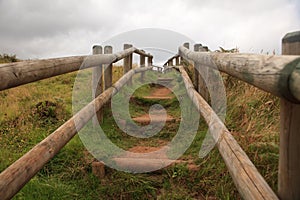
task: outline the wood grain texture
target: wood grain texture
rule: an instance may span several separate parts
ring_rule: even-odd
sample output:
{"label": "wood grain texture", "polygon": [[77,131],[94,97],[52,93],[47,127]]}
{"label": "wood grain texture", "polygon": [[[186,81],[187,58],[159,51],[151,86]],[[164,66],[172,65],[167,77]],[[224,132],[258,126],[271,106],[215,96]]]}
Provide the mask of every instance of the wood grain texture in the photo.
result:
{"label": "wood grain texture", "polygon": [[144,55],[152,59],[153,56],[142,51],[134,47],[125,50],[114,54],[109,54],[105,55],[101,54],[89,56],[77,56],[60,58],[56,58],[39,60],[35,60],[23,61],[14,63],[2,64],[0,66],[0,91],[3,90],[22,85],[51,77],[68,73],[80,70],[99,66],[103,64],[110,64],[118,61],[133,53]]}
{"label": "wood grain texture", "polygon": [[[278,186],[278,193],[280,198],[285,200],[300,199],[300,192],[299,188],[300,184],[300,105],[290,102],[283,98],[281,98],[280,103],[280,140],[279,163]],[[285,55],[300,55],[300,32],[292,32],[294,33],[289,33],[283,38],[282,43],[282,53]],[[290,78],[291,88],[290,88],[296,98],[300,98],[299,93],[294,91],[299,91],[300,83],[300,64],[298,64],[292,74]]]}
{"label": "wood grain texture", "polygon": [[[140,65],[141,69],[143,67],[145,67],[145,55],[140,55]],[[140,79],[142,83],[143,81],[144,83],[144,74],[142,71]]]}
{"label": "wood grain texture", "polygon": [[[101,65],[98,66],[93,68],[92,76],[93,94],[93,98],[94,98],[100,95],[103,91],[103,75],[102,70],[103,72],[103,66]],[[100,109],[93,118],[93,124],[96,126],[103,121],[103,116],[102,109]],[[97,45],[93,47],[93,55],[100,54],[104,53],[103,52],[103,50],[101,46]]]}
{"label": "wood grain texture", "polygon": [[229,53],[193,52],[182,46],[179,49],[179,53],[183,58],[197,62],[202,65],[208,67],[215,69],[228,74],[248,83],[255,86],[276,96],[284,98],[290,101],[300,103],[300,99],[296,99],[300,95],[300,91],[291,90],[294,88],[300,88],[295,86],[296,82],[290,82],[291,75],[296,69],[300,62],[300,56],[287,56],[261,55],[251,54]]}
{"label": "wood grain texture", "polygon": [[116,59],[114,55],[94,55],[92,56],[80,56],[61,58],[48,59],[17,62],[15,63],[4,64],[0,66],[0,90],[8,89],[14,87],[25,84],[59,75],[72,72],[79,70],[97,66],[103,64],[112,62]]}
{"label": "wood grain texture", "polygon": [[95,114],[94,111],[98,111],[111,97],[115,88],[110,88],[105,91],[99,96],[86,106],[70,119],[50,135],[15,162],[6,169],[0,174],[0,197],[4,200],[12,198],[38,171],[66,145],[73,137],[92,117]]}
{"label": "wood grain texture", "polygon": [[[105,89],[107,89],[112,86],[112,63],[109,64],[105,65],[104,66],[104,85]],[[112,46],[105,46],[104,49],[104,54],[112,54],[113,51]]]}
{"label": "wood grain texture", "polygon": [[193,102],[196,107],[198,111],[204,118],[209,127],[210,132],[215,140],[220,153],[224,161],[239,192],[244,199],[250,199],[248,200],[257,199],[279,199],[259,173],[256,168],[245,153],[241,148],[228,130],[220,119],[213,110],[203,98],[197,92],[194,88],[192,83],[188,75],[182,66],[180,66],[179,69],[182,75],[189,96]]}
{"label": "wood grain texture", "polygon": [[78,131],[80,131],[102,106],[110,100],[112,96],[116,94],[121,87],[136,73],[138,73],[152,69],[152,67],[146,67],[142,68],[131,70],[119,80],[111,87],[106,90],[97,97],[91,102],[82,109],[70,119],[37,145],[15,162],[6,169],[0,174],[0,194],[1,200],[5,200],[10,199],[53,157],[75,136]]}

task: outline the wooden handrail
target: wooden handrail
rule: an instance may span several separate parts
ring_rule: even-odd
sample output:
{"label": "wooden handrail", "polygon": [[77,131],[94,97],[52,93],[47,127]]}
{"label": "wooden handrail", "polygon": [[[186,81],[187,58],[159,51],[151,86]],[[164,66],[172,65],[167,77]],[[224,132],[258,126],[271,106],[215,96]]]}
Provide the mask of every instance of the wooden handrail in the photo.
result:
{"label": "wooden handrail", "polygon": [[221,120],[209,105],[194,88],[194,87],[188,75],[182,66],[178,66],[180,72],[181,72],[186,89],[189,96],[191,100],[192,100],[198,111],[204,118],[209,127],[210,132],[215,140],[220,153],[223,158],[237,188],[242,197],[249,200],[256,199],[256,200],[263,199],[267,199],[274,200],[279,199],[260,174],[254,165],[250,160],[246,154],[238,144]]}
{"label": "wooden handrail", "polygon": [[23,61],[14,63],[2,64],[0,66],[0,91],[3,90],[22,85],[40,80],[76,71],[89,68],[98,66],[104,64],[110,64],[118,61],[133,53],[137,53],[137,54],[152,58],[153,56],[142,51],[134,47],[114,54],[102,54],[87,56],[78,56],[59,58],[48,59],[36,60]]}
{"label": "wooden handrail", "polygon": [[179,47],[179,55],[185,59],[197,62],[203,66],[212,68],[228,74],[257,87],[276,96],[283,98],[295,103],[300,103],[300,74],[300,56],[286,56],[264,55],[251,54],[231,53],[203,52],[195,52],[188,49],[183,46]]}
{"label": "wooden handrail", "polygon": [[104,104],[108,102],[110,98],[118,92],[134,74],[146,71],[152,69],[152,67],[142,67],[144,68],[132,69],[120,79],[111,87],[106,90],[98,96],[91,102],[83,108],[75,115],[51,134],[46,138],[34,147],[28,152],[3,171],[0,175],[0,194],[1,200],[6,200],[12,198],[34,175],[52,158],[75,136],[77,132],[81,130],[86,124]]}

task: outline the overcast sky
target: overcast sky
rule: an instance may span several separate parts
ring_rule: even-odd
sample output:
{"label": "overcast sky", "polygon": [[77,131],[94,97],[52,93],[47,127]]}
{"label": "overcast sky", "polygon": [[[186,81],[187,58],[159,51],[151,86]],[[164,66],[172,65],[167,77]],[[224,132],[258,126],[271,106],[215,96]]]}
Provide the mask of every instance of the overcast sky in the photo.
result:
{"label": "overcast sky", "polygon": [[[55,0],[48,1],[36,0],[0,0],[0,53],[16,54],[19,58],[28,59],[58,57],[72,55],[91,54],[91,47],[95,44],[100,44],[119,34],[129,31],[145,28],[156,28],[169,30],[183,35],[192,40],[203,44],[214,50],[221,46],[228,49],[238,47],[242,52],[259,53],[259,51],[280,53],[281,45],[281,39],[287,32],[300,30],[300,0],[174,0],[170,1],[156,0]],[[148,36],[143,38],[147,40]],[[165,40],[169,39],[165,36]]]}

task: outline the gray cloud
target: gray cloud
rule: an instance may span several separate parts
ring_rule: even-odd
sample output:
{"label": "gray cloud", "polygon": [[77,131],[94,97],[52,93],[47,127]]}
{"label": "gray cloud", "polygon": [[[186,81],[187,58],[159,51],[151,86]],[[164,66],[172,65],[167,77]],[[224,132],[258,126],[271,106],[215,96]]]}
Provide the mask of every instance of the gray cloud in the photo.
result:
{"label": "gray cloud", "polygon": [[258,53],[261,49],[271,52],[275,49],[279,53],[280,51],[280,41],[285,33],[299,29],[300,25],[299,4],[298,0],[264,0],[243,1],[227,0],[222,1],[216,0],[175,0],[171,2],[155,0],[150,1],[140,0],[129,0],[125,1],[115,0],[106,1],[102,0],[89,0],[85,1],[73,0],[55,0],[51,1],[29,0],[0,0],[0,53],[11,53],[23,58],[40,58],[84,54],[90,53],[93,44],[100,43],[120,33],[141,28],[158,28],[167,29],[178,32],[194,40],[208,45],[212,50],[221,46],[225,48],[232,48],[236,46],[245,52],[253,52]]}

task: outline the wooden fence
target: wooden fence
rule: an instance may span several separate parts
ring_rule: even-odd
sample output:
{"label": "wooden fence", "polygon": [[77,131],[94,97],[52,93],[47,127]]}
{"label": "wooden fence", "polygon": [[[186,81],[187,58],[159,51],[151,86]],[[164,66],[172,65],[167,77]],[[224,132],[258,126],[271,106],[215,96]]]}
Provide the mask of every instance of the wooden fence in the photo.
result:
{"label": "wooden fence", "polygon": [[[198,111],[205,119],[210,128],[211,133],[224,160],[238,190],[244,199],[300,199],[300,192],[299,188],[300,182],[300,122],[300,57],[290,55],[293,54],[300,55],[300,32],[287,34],[283,39],[282,51],[285,56],[208,52],[208,48],[196,43],[193,51],[189,50],[189,43],[185,44],[179,48],[178,54],[167,61],[165,69],[176,68],[181,73],[189,96],[195,105]],[[104,54],[101,46],[93,46],[93,56],[80,56],[41,60],[27,61],[0,65],[0,90],[3,90],[58,75],[93,67],[93,87],[95,99],[50,135],[6,169],[0,175],[0,199],[9,199],[15,195],[49,160],[54,157],[91,118],[96,115],[95,120],[102,120],[101,108],[112,96],[116,94],[125,83],[131,84],[131,76],[140,72],[143,79],[143,72],[152,69],[152,56],[128,44],[124,44],[124,51],[113,54],[110,46],[104,47]],[[278,173],[279,185],[278,193],[273,192],[246,154],[234,139],[222,121],[209,105],[209,92],[206,84],[210,81],[209,77],[212,70],[221,71],[257,87],[276,96],[281,99],[281,115],[279,174]],[[112,63],[116,62],[124,58],[124,76],[113,85],[112,80]],[[140,54],[140,66],[145,66],[145,58],[148,57],[148,67],[132,69],[132,53]],[[194,84],[181,64],[185,62],[192,62],[194,66]],[[104,81],[98,81],[105,67]],[[75,121],[81,123],[75,125]]]}
{"label": "wooden fence", "polygon": [[[187,61],[193,64],[195,72],[194,87],[190,79],[182,66],[176,67],[182,74],[188,93],[198,110],[205,119],[210,128],[210,131],[217,143],[218,148],[238,190],[244,199],[300,199],[300,192],[299,188],[300,184],[300,57],[294,55],[300,55],[300,32],[294,32],[286,35],[282,41],[282,53],[287,55],[282,56],[232,53],[226,53],[208,52],[208,49],[202,47],[198,43],[194,47],[194,51],[189,50],[189,44],[185,44],[179,48],[178,54],[169,59],[165,64],[169,70],[174,64],[174,59],[177,66],[180,58],[181,62]],[[208,103],[209,97],[206,85],[210,81],[210,75],[208,71],[218,70],[239,79],[274,95],[280,98],[280,150],[278,179],[279,183],[277,196],[271,189],[259,173],[244,151],[240,147],[222,122],[213,110]]]}
{"label": "wooden fence", "polygon": [[[0,65],[0,90],[6,89],[54,76],[88,68],[94,67],[93,74],[93,87],[96,91],[95,94],[95,99],[83,108],[69,120],[7,168],[0,175],[0,200],[10,199],[53,157],[76,135],[77,131],[81,130],[96,113],[98,118],[102,114],[98,112],[104,104],[110,100],[110,98],[118,92],[124,84],[128,82],[134,74],[143,72],[152,69],[152,60],[153,56],[129,45],[125,44],[124,51],[112,54],[112,47],[108,46],[104,47],[104,55],[102,55],[102,46],[93,46],[93,56],[82,56],[30,61],[25,61]],[[119,61],[124,58],[124,71],[125,75],[120,78],[113,86],[112,83],[112,63]],[[140,68],[132,69],[132,56],[133,52],[139,54],[141,58]],[[102,73],[104,63],[106,66],[104,73],[104,85],[101,78],[98,83],[99,77]],[[145,57],[148,57],[148,66],[145,68]],[[102,85],[106,91],[102,93]]]}

